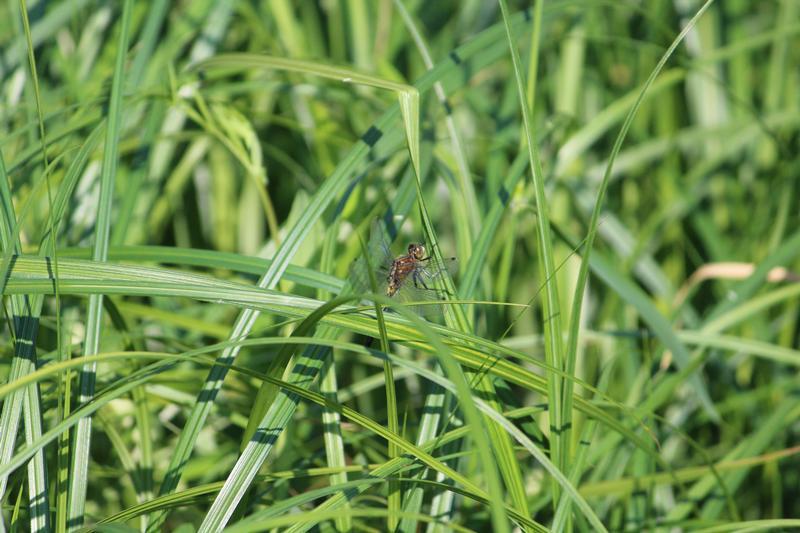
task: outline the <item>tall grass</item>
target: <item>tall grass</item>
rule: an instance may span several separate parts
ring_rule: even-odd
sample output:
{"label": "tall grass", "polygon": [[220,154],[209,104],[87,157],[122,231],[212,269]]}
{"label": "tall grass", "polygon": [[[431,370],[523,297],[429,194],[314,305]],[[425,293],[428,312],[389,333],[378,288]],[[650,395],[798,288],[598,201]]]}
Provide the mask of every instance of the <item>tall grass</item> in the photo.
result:
{"label": "tall grass", "polygon": [[[161,530],[511,530],[784,529],[800,527],[799,399],[800,235],[798,132],[800,125],[800,5],[792,0],[769,2],[548,0],[529,6],[516,2],[333,1],[21,2],[0,6],[0,283],[4,306],[0,367],[0,531]],[[380,293],[360,294],[348,278],[376,219],[400,254],[408,242],[425,242],[434,257],[458,255],[459,272],[437,279],[446,312],[423,316]]]}

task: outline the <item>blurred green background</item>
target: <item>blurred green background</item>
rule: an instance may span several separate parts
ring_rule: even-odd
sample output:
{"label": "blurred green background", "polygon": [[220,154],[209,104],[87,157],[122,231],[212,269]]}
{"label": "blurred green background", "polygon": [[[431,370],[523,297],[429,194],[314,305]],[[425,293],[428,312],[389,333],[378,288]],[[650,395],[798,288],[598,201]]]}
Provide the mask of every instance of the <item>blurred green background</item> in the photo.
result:
{"label": "blurred green background", "polygon": [[[90,526],[138,530],[399,530],[732,530],[800,528],[800,333],[800,156],[800,2],[793,0],[549,0],[538,2],[367,0],[19,1],[0,3],[0,264],[4,309],[0,350],[0,531],[78,530]],[[376,219],[400,256],[409,242],[426,242],[437,256],[458,256],[457,272],[436,282],[448,302],[444,316],[420,316],[383,296],[353,295],[348,278]]]}

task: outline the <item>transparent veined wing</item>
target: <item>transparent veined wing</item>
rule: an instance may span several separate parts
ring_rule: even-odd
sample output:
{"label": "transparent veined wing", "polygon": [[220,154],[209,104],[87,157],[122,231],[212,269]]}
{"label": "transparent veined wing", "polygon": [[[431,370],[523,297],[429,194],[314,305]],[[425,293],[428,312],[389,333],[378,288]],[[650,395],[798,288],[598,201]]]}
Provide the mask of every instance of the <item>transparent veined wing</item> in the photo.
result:
{"label": "transparent veined wing", "polygon": [[389,244],[388,235],[381,220],[376,218],[371,222],[369,240],[367,244],[367,253],[369,257],[369,264],[362,254],[354,261],[349,277],[355,291],[363,293],[372,292],[369,270],[371,266],[377,283],[377,293],[385,295],[387,283],[387,276],[393,260]]}
{"label": "transparent veined wing", "polygon": [[410,262],[414,265],[406,275],[395,277],[395,284],[399,286],[391,299],[405,305],[415,313],[424,316],[437,316],[443,314],[444,309],[442,303],[446,298],[446,293],[437,287],[439,279],[444,273],[455,274],[458,264],[455,257],[448,257],[439,262],[432,256],[417,260],[408,255],[396,257],[391,253],[388,233],[380,219],[375,219],[371,225],[369,241],[366,248],[370,259],[369,265],[363,256],[354,261],[349,278],[356,292],[372,292],[369,273],[369,267],[373,270],[377,284],[377,292],[382,295],[386,295],[389,284],[389,275],[395,262],[403,261],[403,271]]}
{"label": "transparent veined wing", "polygon": [[426,260],[421,262],[422,275],[426,276],[428,279],[435,280],[445,273],[449,274],[452,277],[458,272],[458,261],[456,257],[443,257],[441,261],[438,261],[435,257],[431,256]]}
{"label": "transparent veined wing", "polygon": [[409,307],[419,315],[429,317],[442,315],[444,311],[444,302],[448,293],[438,287],[439,279],[446,273],[452,275],[456,273],[458,264],[455,257],[447,257],[438,262],[432,255],[424,260],[419,261],[413,272],[404,282],[402,286],[395,295],[396,299],[404,303],[409,303]]}

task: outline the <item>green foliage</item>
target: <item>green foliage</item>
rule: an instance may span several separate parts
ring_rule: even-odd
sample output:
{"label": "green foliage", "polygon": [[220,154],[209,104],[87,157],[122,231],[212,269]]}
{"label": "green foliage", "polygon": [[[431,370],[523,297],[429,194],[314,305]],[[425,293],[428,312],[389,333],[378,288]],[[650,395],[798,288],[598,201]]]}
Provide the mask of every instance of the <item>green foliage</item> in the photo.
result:
{"label": "green foliage", "polygon": [[[345,530],[448,531],[642,530],[661,527],[717,531],[800,528],[798,456],[800,304],[800,101],[800,5],[792,0],[767,2],[546,0],[526,9],[517,2],[327,1],[19,1],[0,6],[0,286],[4,306],[0,351],[0,531],[160,531]],[[399,256],[409,242],[424,242],[435,260],[457,255],[458,272],[435,279],[443,314],[425,314],[384,294],[377,272],[366,295],[349,278],[374,225],[389,235]]]}

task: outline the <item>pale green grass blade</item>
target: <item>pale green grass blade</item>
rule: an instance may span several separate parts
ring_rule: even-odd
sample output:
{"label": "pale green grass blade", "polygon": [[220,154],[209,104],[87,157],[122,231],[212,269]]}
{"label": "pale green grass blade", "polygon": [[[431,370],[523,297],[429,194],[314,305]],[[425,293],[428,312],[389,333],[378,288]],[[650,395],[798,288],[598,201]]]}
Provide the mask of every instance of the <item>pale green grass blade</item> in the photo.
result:
{"label": "pale green grass blade", "polygon": [[[555,171],[558,175],[563,174],[566,168],[572,164],[582,154],[601,137],[610,130],[613,125],[625,119],[628,115],[630,110],[642,94],[641,88],[637,88],[605,108],[585,126],[573,135],[559,150],[557,167]],[[662,76],[650,83],[652,94],[657,95],[662,91],[679,82],[685,78],[685,73],[682,69],[666,70]]]}
{"label": "pale green grass blade", "polygon": [[[14,355],[26,361],[16,365],[20,376],[35,369],[37,363],[36,354],[36,339],[38,334],[40,301],[35,301],[32,309],[27,296],[12,298],[13,320],[16,333]],[[30,530],[35,531],[49,531],[50,514],[46,464],[43,452],[39,449],[28,464],[28,479]],[[29,72],[37,113],[39,138],[44,164],[44,179],[47,185],[47,197],[51,207],[49,162],[46,155],[46,140],[39,82],[26,3],[22,0],[19,5],[28,53]],[[38,384],[26,388],[22,404],[26,443],[30,444],[41,437],[42,417]],[[4,247],[7,253],[13,249],[19,253],[20,245],[16,218],[13,213],[7,183],[3,184],[4,207]],[[0,426],[7,427],[8,434],[0,445],[3,457],[13,443],[17,432],[17,403],[13,399],[4,406]],[[5,491],[6,478],[4,475],[0,484],[0,499]],[[6,181],[4,164],[0,160],[0,173]],[[7,255],[4,253],[3,270],[7,269]]]}
{"label": "pale green grass blade", "polygon": [[[122,108],[125,60],[127,54],[133,4],[132,0],[126,0],[123,6],[120,35],[116,55],[116,61],[111,86],[107,133],[105,142],[101,175],[100,194],[96,223],[92,259],[102,263],[107,260],[111,220],[114,185],[117,175],[120,130],[123,118]],[[83,525],[91,438],[91,418],[83,418],[76,427],[72,442],[73,450],[68,517],[68,526],[71,531]],[[87,330],[84,351],[88,356],[99,352],[102,328],[102,293],[90,296],[87,320]],[[81,373],[79,402],[84,403],[90,400],[94,393],[96,365],[90,365],[83,368]]]}
{"label": "pale green grass blade", "polygon": [[[188,56],[190,61],[200,61],[213,55],[229,27],[233,13],[233,1],[224,0],[219,2],[203,1],[192,2],[188,7],[190,12],[182,14],[192,23],[183,28],[179,24],[176,29],[181,32],[179,39],[184,40],[187,36],[191,37],[191,48]],[[160,183],[168,169],[168,163],[177,149],[177,142],[170,137],[184,128],[187,117],[181,105],[173,105],[167,109],[161,122],[158,141],[153,147],[152,165],[149,171],[148,181]],[[144,187],[136,191],[135,205],[126,208],[132,211],[129,217],[134,220],[145,220],[153,205],[157,201],[160,191],[158,187]],[[147,227],[142,224],[132,224],[125,235],[119,236],[115,243],[141,244],[147,241]],[[178,91],[192,92],[197,87],[195,82],[179,87]],[[197,32],[196,20],[203,20],[202,28]]]}
{"label": "pale green grass blade", "polygon": [[[51,229],[47,232],[46,237],[40,245],[39,256],[50,254],[57,241],[58,228],[62,225],[70,199],[91,155],[94,151],[104,130],[105,121],[97,126],[87,138],[70,164],[54,198],[50,213]],[[87,258],[91,253],[87,248]],[[62,255],[59,250],[58,256]]]}
{"label": "pale green grass blade", "polygon": [[[508,524],[502,504],[503,487],[500,481],[500,476],[493,461],[494,457],[500,457],[500,469],[509,479],[509,485],[515,488],[522,484],[514,462],[509,463],[508,458],[513,455],[506,435],[490,421],[479,417],[476,412],[472,412],[475,416],[471,422],[478,431],[475,435],[474,442],[477,446],[480,454],[483,471],[489,485],[492,525],[495,531],[508,531]],[[441,251],[437,243],[436,233],[429,215],[422,189],[421,177],[415,167],[417,202],[421,220],[430,248],[430,254],[439,264],[443,263]],[[453,329],[466,333],[471,332],[472,328],[470,321],[461,305],[456,303],[445,307],[445,322]],[[450,360],[448,352],[439,352],[440,362],[447,375],[460,384],[460,380],[454,377],[456,372],[467,388],[466,376],[461,374],[462,370],[458,365]],[[482,376],[478,376],[475,387],[488,397],[494,397],[494,385]],[[455,290],[450,275],[446,272],[436,280],[443,285],[447,295],[455,295]],[[487,425],[488,439],[479,428],[483,429],[483,424],[479,424],[478,419]],[[471,401],[465,398],[463,389],[459,389],[459,401]],[[452,500],[448,499],[439,503],[440,507],[448,507]],[[474,406],[466,406],[468,412]],[[492,448],[496,453],[493,457]]]}
{"label": "pale green grass blade", "polygon": [[170,6],[168,0],[156,0],[148,5],[147,17],[136,45],[136,54],[131,64],[129,74],[126,80],[127,87],[136,88],[143,80],[148,63],[152,58],[154,51],[159,43],[159,33],[164,23]]}
{"label": "pale green grass blade", "polygon": [[[338,411],[324,407],[322,417],[327,465],[336,471],[329,476],[329,484],[334,485],[348,482],[348,474],[346,468],[346,456],[345,443],[342,436],[342,420]],[[333,350],[327,348],[323,366],[320,373],[320,392],[327,400],[338,403],[340,394]],[[336,236],[339,234],[340,226],[336,220],[326,233],[326,237],[320,263],[320,272],[332,272],[335,267]],[[335,521],[338,530],[347,531],[353,529],[353,523],[346,509]],[[317,297],[321,300],[331,298],[331,292],[323,290],[317,290]],[[326,329],[323,325],[318,330],[318,335],[320,329]],[[286,273],[288,278],[289,268]]]}
{"label": "pale green grass blade", "polygon": [[[157,0],[148,5],[147,16],[139,35],[139,39],[133,47],[136,51],[126,79],[126,93],[134,93],[147,79],[148,63],[152,71],[159,63],[159,58],[154,57],[159,45],[169,40],[169,36],[160,35],[171,4],[166,0]],[[139,168],[134,168],[126,181],[117,211],[116,221],[111,231],[111,245],[120,245],[128,234],[137,199],[146,179],[147,168],[144,164]],[[135,107],[127,116],[123,127],[127,127],[136,122],[140,113],[146,113],[144,132],[141,137],[142,145],[149,146],[155,143],[157,130],[163,120],[163,114],[156,103],[144,102]]]}
{"label": "pale green grass blade", "polygon": [[397,94],[409,149],[413,165],[419,170],[419,92],[416,87],[369,75],[344,67],[327,65],[322,63],[303,60],[244,53],[242,54],[221,54],[192,65],[191,69],[200,71],[217,69],[232,70],[266,69],[300,73],[323,77],[346,83],[360,84],[393,91]]}
{"label": "pale green grass blade", "polygon": [[490,208],[475,242],[472,255],[470,256],[459,285],[459,297],[466,299],[473,297],[481,273],[484,268],[490,245],[497,237],[497,233],[500,228],[500,223],[511,199],[510,192],[514,190],[530,162],[522,154],[516,158],[506,174],[506,178],[502,185],[503,194],[498,194]]}
{"label": "pale green grass blade", "polygon": [[[524,142],[526,146],[531,167],[537,220],[537,249],[539,253],[539,271],[544,282],[544,294],[542,304],[542,320],[546,343],[545,352],[547,363],[554,368],[561,370],[564,366],[561,328],[562,322],[550,229],[548,201],[545,195],[544,179],[539,152],[534,136],[527,102],[524,75],[516,46],[516,39],[509,21],[509,13],[506,1],[500,0],[509,51],[511,56],[524,127]],[[566,471],[566,463],[569,453],[569,441],[565,439],[567,427],[561,425],[564,418],[562,411],[564,407],[562,393],[564,382],[563,378],[548,373],[548,396],[551,448],[550,452],[553,462],[559,470]],[[554,497],[558,495],[558,485],[554,480],[553,485]]]}
{"label": "pale green grass blade", "polygon": [[22,252],[19,237],[14,232],[17,226],[17,222],[13,202],[13,197],[9,185],[9,180],[6,171],[4,159],[0,151],[0,240],[3,250],[3,279],[7,271],[11,255]]}
{"label": "pale green grass blade", "polygon": [[[47,471],[43,450],[39,450],[28,464],[27,472],[29,499],[30,527],[31,531],[48,531],[50,527],[50,513]],[[42,431],[42,416],[38,386],[28,386],[25,391],[25,398],[23,404],[23,421],[25,428],[25,436],[26,444],[30,445],[41,437]]]}
{"label": "pale green grass blade", "polygon": [[[141,455],[140,460],[132,465],[130,471],[134,477],[134,481],[137,491],[137,496],[141,502],[151,500],[154,496],[154,484],[153,473],[155,464],[152,444],[154,440],[154,428],[150,420],[150,412],[152,408],[148,401],[147,391],[142,387],[133,388],[132,397],[136,407],[136,426],[139,437],[137,442]],[[140,531],[145,531],[148,525],[148,516],[141,516]]]}
{"label": "pale green grass blade", "polygon": [[[236,464],[203,520],[198,531],[217,531],[225,527],[276,441],[280,432],[291,417],[299,400],[295,394],[289,393],[273,384],[274,394],[269,398],[268,409],[237,460]],[[324,304],[307,317],[295,331],[300,335],[313,328],[322,317],[340,305],[353,299],[353,297],[341,297]],[[289,377],[289,383],[303,383],[307,388],[310,384],[309,374],[315,375],[323,361],[319,358],[309,364],[303,363],[301,369],[293,369]],[[281,352],[292,355],[293,351],[292,345],[286,345]],[[280,363],[288,363],[288,359],[277,357]],[[270,425],[276,421],[276,426]]]}
{"label": "pale green grass blade", "polygon": [[745,338],[726,335],[717,335],[703,331],[684,331],[678,332],[678,337],[685,343],[704,348],[715,348],[740,353],[744,353],[785,365],[800,366],[800,351],[771,343]]}
{"label": "pale green grass blade", "polygon": [[[573,485],[578,486],[583,475],[586,463],[589,459],[590,448],[598,441],[598,422],[594,420],[588,420],[583,424],[581,437],[577,444],[570,466],[569,480]],[[556,512],[551,525],[553,530],[561,530],[569,524],[573,524],[570,508],[572,501],[562,496],[556,507]],[[598,381],[598,389],[605,392],[610,382],[613,365],[609,365],[601,375]],[[582,495],[587,496],[581,485],[579,489]]]}
{"label": "pale green grass blade", "polygon": [[[338,412],[326,408],[323,414],[323,423],[326,428],[325,436],[327,464],[331,467],[342,468],[346,466],[345,449],[341,434],[341,419]],[[338,387],[333,359],[332,351],[328,351],[328,358],[321,370],[320,385],[320,391],[329,401],[335,401],[337,397]],[[346,531],[353,527],[349,514],[346,509],[336,520],[336,525],[339,530]],[[344,470],[330,475],[330,483],[334,485],[348,482],[347,472]]]}
{"label": "pale green grass blade", "polygon": [[[11,296],[11,303],[14,320],[13,331],[17,336],[13,358],[7,379],[12,382],[33,371],[32,356],[32,339],[35,339],[35,332],[24,326],[33,324],[33,320],[26,320],[26,296]],[[14,231],[17,225],[2,153],[0,153],[0,206],[2,210],[0,218],[0,243],[3,249],[3,292],[4,294],[13,255],[20,252],[19,236]],[[14,450],[23,404],[27,402],[25,391],[20,390],[3,402],[2,414],[0,414],[0,465],[10,460]],[[4,498],[8,480],[7,473],[0,476],[0,498]],[[0,515],[0,527],[5,522]]]}
{"label": "pale green grass blade", "polygon": [[[0,274],[2,275],[0,289],[0,295],[5,295],[5,287],[12,265],[12,261],[15,254],[21,253],[21,245],[18,233],[18,225],[13,202],[13,197],[9,185],[8,177],[2,152],[0,152],[0,242],[3,250],[2,259],[0,266]],[[23,300],[18,298],[17,305],[22,309]]]}
{"label": "pale green grass blade", "polygon": [[[384,372],[387,415],[387,428],[389,432],[400,435],[398,418],[397,395],[391,362],[385,361],[383,368]],[[399,484],[394,480],[389,480],[388,491],[388,497],[387,530],[392,531],[397,530],[402,504],[402,496]],[[377,265],[373,265],[366,241],[359,235],[359,242],[363,259],[366,265],[371,291],[376,294],[380,294],[376,277]],[[374,305],[379,333],[381,351],[388,353],[390,348],[382,305],[376,301]],[[398,446],[390,440],[388,448],[388,459],[392,460],[400,455]]]}
{"label": "pale green grass blade", "polygon": [[[179,248],[160,246],[115,246],[109,248],[109,261],[151,262],[184,266],[195,266],[211,269],[222,269],[245,274],[258,275],[264,272],[271,264],[271,259],[244,256],[240,254],[210,250]],[[338,294],[343,288],[344,284],[339,278],[297,265],[288,265],[284,274],[285,279],[304,286]],[[70,248],[59,251],[59,257],[73,257],[87,259],[91,257],[91,250]]]}
{"label": "pale green grass blade", "polygon": [[[436,82],[433,87],[437,97],[445,112],[445,121],[450,140],[451,149],[457,172],[461,201],[465,206],[464,211],[472,215],[467,220],[471,229],[468,233],[470,237],[480,228],[481,217],[477,199],[463,144],[453,117],[453,112],[448,101],[447,96],[441,82]],[[434,65],[429,49],[419,28],[404,5],[400,0],[395,0],[394,5],[410,34],[425,64],[426,69],[431,70]],[[461,250],[466,257],[471,256],[471,249],[468,247]]]}

